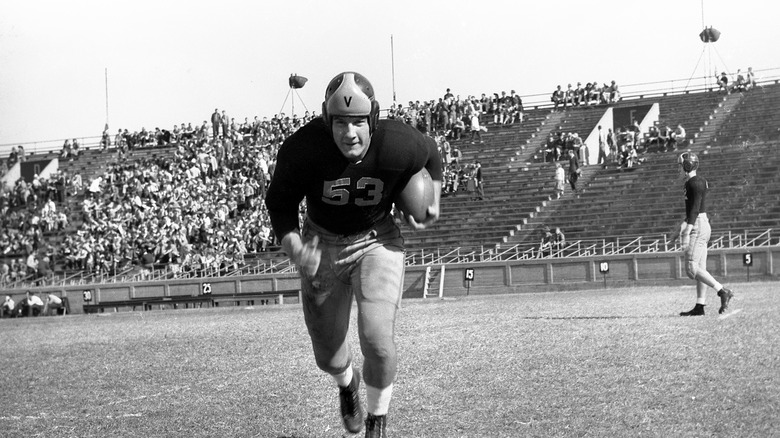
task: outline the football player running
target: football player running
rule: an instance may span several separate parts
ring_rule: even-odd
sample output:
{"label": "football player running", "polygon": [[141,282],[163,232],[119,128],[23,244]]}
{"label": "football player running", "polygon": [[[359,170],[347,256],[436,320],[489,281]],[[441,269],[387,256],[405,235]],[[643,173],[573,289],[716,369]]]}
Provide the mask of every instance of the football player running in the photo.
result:
{"label": "football player running", "polygon": [[687,178],[684,186],[686,214],[685,220],[680,226],[680,236],[682,248],[685,253],[686,271],[689,278],[696,280],[696,291],[697,297],[695,307],[689,311],[681,312],[680,316],[700,316],[705,314],[704,307],[706,303],[706,296],[707,288],[711,287],[716,290],[721,302],[719,313],[724,313],[727,309],[730,301],[734,296],[734,292],[720,284],[706,269],[707,263],[707,247],[711,232],[705,204],[708,185],[706,179],[698,175],[699,160],[696,154],[692,152],[685,152],[678,157],[678,164]]}
{"label": "football player running", "polygon": [[[365,437],[385,437],[388,412],[397,370],[397,356],[394,335],[395,320],[402,294],[404,267],[403,237],[391,214],[393,200],[413,175],[425,167],[433,179],[434,199],[423,222],[407,216],[407,221],[413,229],[424,229],[438,220],[442,175],[441,162],[435,141],[409,125],[393,120],[379,120],[379,106],[370,82],[358,72],[344,72],[335,76],[326,87],[321,118],[314,119],[287,139],[278,152],[276,169],[266,199],[273,228],[284,249],[301,272],[302,307],[317,366],[332,376],[339,388],[340,409],[344,428],[351,433],[359,432],[364,424],[358,390],[362,374],[354,366],[347,339],[353,295],[357,303],[358,336],[364,360],[362,373],[366,386]],[[305,197],[307,209],[303,225],[299,228],[299,204]]]}

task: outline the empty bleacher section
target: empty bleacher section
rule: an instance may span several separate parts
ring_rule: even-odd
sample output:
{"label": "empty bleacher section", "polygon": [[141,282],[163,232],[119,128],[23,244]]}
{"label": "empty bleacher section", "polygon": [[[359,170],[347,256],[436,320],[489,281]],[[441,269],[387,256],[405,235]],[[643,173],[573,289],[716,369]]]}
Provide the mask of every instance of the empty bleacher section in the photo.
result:
{"label": "empty bleacher section", "polygon": [[741,96],[740,101],[711,140],[712,144],[725,145],[732,145],[776,140],[780,139],[780,87],[776,85],[768,85],[746,92],[731,93]]}
{"label": "empty bleacher section", "polygon": [[[677,147],[701,153],[702,173],[710,182],[711,190],[708,198],[714,233],[761,228],[780,228],[780,142],[780,84],[769,82],[750,92],[728,95],[712,91],[663,95],[632,95],[615,104],[570,108],[553,112],[549,105],[527,106],[523,122],[506,125],[493,124],[491,115],[481,120],[489,129],[482,134],[482,142],[472,143],[469,133],[450,143],[462,152],[461,164],[468,166],[480,160],[483,169],[485,200],[473,200],[464,188],[442,197],[441,220],[429,229],[404,233],[408,253],[461,251],[464,255],[494,252],[517,245],[523,252],[538,245],[542,226],[561,227],[570,241],[629,239],[639,236],[658,239],[681,219],[683,209],[681,187],[676,161],[679,151],[645,153],[642,164],[630,170],[610,165],[606,169],[593,165],[585,167],[580,185],[582,192],[573,194],[568,186],[562,199],[554,199],[554,163],[545,162],[546,139],[557,132],[577,132],[585,140],[610,106],[615,111],[658,104],[657,125],[684,125],[688,131],[688,142]],[[60,160],[59,170],[82,176],[85,186],[121,161],[115,148],[104,151],[86,149],[78,160]],[[58,204],[58,208],[69,211],[69,224],[65,229],[42,232],[35,244],[40,252],[62,243],[71,235],[82,233],[82,209],[86,195],[82,192]],[[223,270],[221,274],[259,273],[269,265],[276,269],[290,269],[285,256],[272,244],[267,252],[249,251],[238,270]],[[128,163],[142,163],[159,159],[177,163],[176,146],[136,148],[121,159]],[[99,281],[103,279],[65,271],[60,258],[53,267],[58,280]],[[17,261],[27,256],[30,247],[23,246],[5,252],[3,259]],[[27,211],[37,215],[35,209],[16,205],[9,212]],[[598,151],[590,149],[590,163],[595,163]],[[13,287],[33,286],[28,276],[26,280]],[[58,152],[42,152],[41,156],[55,158]],[[204,271],[209,275],[220,275],[219,270]]]}

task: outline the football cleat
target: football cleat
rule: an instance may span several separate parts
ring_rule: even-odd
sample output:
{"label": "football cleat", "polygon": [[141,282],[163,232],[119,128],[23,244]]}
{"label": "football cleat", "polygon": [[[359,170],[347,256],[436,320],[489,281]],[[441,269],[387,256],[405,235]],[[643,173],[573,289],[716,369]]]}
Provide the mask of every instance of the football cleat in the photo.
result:
{"label": "football cleat", "polygon": [[386,429],[386,415],[376,416],[369,413],[368,414],[365,422],[366,428],[365,438],[387,438]]}
{"label": "football cleat", "polygon": [[689,311],[685,312],[680,312],[680,316],[701,316],[705,315],[704,306],[705,305],[700,304],[696,304],[694,308]]}
{"label": "football cleat", "polygon": [[724,286],[717,294],[721,300],[721,306],[719,310],[719,314],[725,313],[728,307],[730,301],[734,296],[734,292]]}
{"label": "football cleat", "polygon": [[363,416],[360,401],[359,393],[360,375],[357,369],[354,368],[352,380],[348,386],[339,388],[340,410],[344,427],[349,433],[358,433],[362,429],[363,423]]}

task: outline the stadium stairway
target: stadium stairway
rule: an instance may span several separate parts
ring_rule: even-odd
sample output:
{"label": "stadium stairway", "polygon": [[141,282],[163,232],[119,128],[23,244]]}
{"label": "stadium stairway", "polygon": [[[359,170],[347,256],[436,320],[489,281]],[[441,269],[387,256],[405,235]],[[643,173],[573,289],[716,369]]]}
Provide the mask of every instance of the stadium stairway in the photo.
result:
{"label": "stadium stairway", "polygon": [[744,92],[738,92],[730,94],[740,100],[731,111],[731,115],[712,136],[710,143],[720,145],[749,143],[763,140],[771,141],[780,139],[780,84],[770,84]]}
{"label": "stadium stairway", "polygon": [[704,121],[704,126],[700,127],[698,132],[694,133],[694,138],[690,140],[690,144],[706,145],[712,143],[713,137],[715,137],[722,126],[730,117],[729,117],[742,100],[743,94],[739,93],[735,93],[724,96],[723,101],[719,103],[717,108],[714,109],[708,120]]}

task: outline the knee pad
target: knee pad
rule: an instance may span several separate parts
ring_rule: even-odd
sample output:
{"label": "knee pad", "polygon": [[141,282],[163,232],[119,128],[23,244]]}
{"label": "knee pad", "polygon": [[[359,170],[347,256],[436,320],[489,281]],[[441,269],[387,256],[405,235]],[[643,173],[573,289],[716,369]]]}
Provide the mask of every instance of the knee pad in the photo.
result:
{"label": "knee pad", "polygon": [[696,276],[699,270],[699,266],[698,263],[694,262],[695,261],[688,260],[686,266],[686,272],[687,276],[691,279],[696,279]]}

